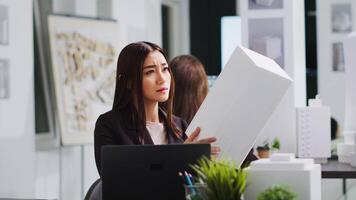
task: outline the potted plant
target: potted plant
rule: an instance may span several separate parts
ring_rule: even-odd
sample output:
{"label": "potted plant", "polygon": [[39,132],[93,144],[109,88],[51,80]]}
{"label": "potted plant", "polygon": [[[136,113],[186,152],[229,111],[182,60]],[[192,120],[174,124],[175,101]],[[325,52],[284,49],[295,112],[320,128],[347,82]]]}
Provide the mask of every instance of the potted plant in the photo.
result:
{"label": "potted plant", "polygon": [[261,158],[269,158],[270,156],[270,150],[274,153],[279,151],[280,149],[280,142],[278,138],[276,137],[275,137],[272,142],[271,145],[268,140],[265,140],[262,145],[257,147],[258,157]]}
{"label": "potted plant", "polygon": [[257,148],[258,157],[261,158],[269,158],[270,156],[270,148],[268,140],[265,140],[261,146],[257,146],[256,150]]}
{"label": "potted plant", "polygon": [[296,200],[297,198],[297,197],[296,193],[292,192],[287,186],[279,185],[275,185],[275,186],[268,188],[258,196],[257,200]]}
{"label": "potted plant", "polygon": [[192,166],[192,169],[196,172],[199,179],[206,184],[206,193],[209,200],[241,200],[241,199],[246,187],[246,172],[241,169],[236,169],[235,165],[232,161],[221,159],[215,159],[211,160],[207,158],[201,158],[197,164]]}
{"label": "potted plant", "polygon": [[280,149],[280,142],[278,138],[276,136],[272,142],[272,145],[271,146],[272,152],[278,152]]}

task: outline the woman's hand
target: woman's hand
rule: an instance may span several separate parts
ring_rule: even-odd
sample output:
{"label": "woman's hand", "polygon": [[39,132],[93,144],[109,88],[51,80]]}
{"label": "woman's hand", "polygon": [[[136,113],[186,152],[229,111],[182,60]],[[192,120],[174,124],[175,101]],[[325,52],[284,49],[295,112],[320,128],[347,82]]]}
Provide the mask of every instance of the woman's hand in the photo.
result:
{"label": "woman's hand", "polygon": [[[199,135],[201,131],[200,127],[197,127],[189,137],[185,140],[184,144],[210,144],[216,141],[217,139],[215,137],[211,137],[200,139],[198,140]],[[217,146],[211,146],[211,154],[214,156],[218,156],[220,152],[220,148]]]}

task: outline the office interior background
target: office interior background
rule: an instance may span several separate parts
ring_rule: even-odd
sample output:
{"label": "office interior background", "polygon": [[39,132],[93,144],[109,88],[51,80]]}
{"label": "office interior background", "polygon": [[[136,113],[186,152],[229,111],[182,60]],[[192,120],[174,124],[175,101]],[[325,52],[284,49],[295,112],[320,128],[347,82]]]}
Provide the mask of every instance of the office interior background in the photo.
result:
{"label": "office interior background", "polygon": [[[54,93],[53,78],[49,70],[51,64],[48,33],[47,16],[52,14],[66,16],[118,22],[118,48],[120,49],[130,42],[146,40],[159,44],[166,50],[169,58],[182,54],[193,54],[205,64],[207,74],[212,77],[218,76],[222,69],[223,36],[222,28],[224,17],[240,15],[239,0],[77,0],[0,0],[0,20],[7,20],[7,25],[3,25],[0,41],[0,65],[9,67],[1,67],[3,87],[9,87],[8,92],[0,95],[0,197],[60,199],[83,199],[90,185],[99,177],[95,165],[93,144],[65,145],[61,143]],[[304,0],[304,15],[305,41],[299,41],[305,44],[305,74],[306,85],[304,102],[306,106],[307,99],[313,98],[319,93],[325,104],[331,107],[331,114],[338,121],[340,138],[344,122],[344,103],[345,99],[344,72],[341,67],[329,70],[329,64],[322,60],[331,55],[319,55],[326,46],[334,43],[334,51],[339,51],[337,45],[347,34],[338,34],[329,37],[325,36],[323,23],[329,23],[330,13],[329,4],[339,2],[352,5],[351,11],[355,14],[356,0]],[[342,179],[322,179],[322,200],[337,200],[342,194]],[[347,180],[348,192],[356,191],[356,181]],[[295,137],[286,137],[286,143],[296,145]],[[92,27],[94,32],[97,27]]]}

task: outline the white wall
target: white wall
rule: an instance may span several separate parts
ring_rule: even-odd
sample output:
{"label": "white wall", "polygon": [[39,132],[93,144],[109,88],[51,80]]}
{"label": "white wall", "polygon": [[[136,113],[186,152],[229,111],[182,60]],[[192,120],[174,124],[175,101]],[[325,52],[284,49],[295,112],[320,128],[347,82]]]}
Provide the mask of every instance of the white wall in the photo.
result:
{"label": "white wall", "polygon": [[346,37],[348,33],[344,32],[338,33],[332,33],[332,6],[336,4],[349,4],[352,14],[352,27],[355,31],[356,23],[355,17],[356,9],[356,2],[353,0],[316,0],[317,7],[317,26],[318,72],[318,91],[324,104],[331,107],[331,114],[338,122],[340,129],[340,133],[342,133],[344,127],[345,113],[345,76],[344,72],[334,72],[332,68],[333,57],[332,50],[332,43],[342,42]]}
{"label": "white wall", "polygon": [[6,99],[0,99],[0,197],[32,197],[34,193],[34,185],[33,185],[35,166],[34,125],[34,116],[33,71],[34,67],[33,62],[33,37],[32,14],[32,0],[0,0],[0,5],[7,5],[9,16],[9,43],[5,46],[0,46],[0,59],[7,59],[9,62],[10,88],[10,98]]}
{"label": "white wall", "polygon": [[131,1],[123,0],[113,0],[113,18],[117,19],[120,25],[122,34],[123,44],[127,44],[131,42],[146,40],[152,42],[162,45],[161,22],[161,0],[129,0]]}

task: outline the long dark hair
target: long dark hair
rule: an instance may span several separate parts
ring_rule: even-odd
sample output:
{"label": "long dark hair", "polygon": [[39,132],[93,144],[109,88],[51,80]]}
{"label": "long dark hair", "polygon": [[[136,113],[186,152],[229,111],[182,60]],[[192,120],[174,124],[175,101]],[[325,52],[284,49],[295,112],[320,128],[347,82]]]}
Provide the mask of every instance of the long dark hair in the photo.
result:
{"label": "long dark hair", "polygon": [[208,82],[206,73],[203,65],[199,59],[191,55],[182,55],[176,57],[171,60],[169,64],[172,70],[174,77],[175,83],[180,86],[176,88],[175,93],[175,97],[173,105],[174,109],[173,113],[178,116],[185,119],[189,124],[205,98],[208,92]]}
{"label": "long dark hair", "polygon": [[[117,111],[124,110],[129,110],[131,116],[124,116],[127,117],[131,117],[139,130],[139,136],[141,140],[144,138],[146,121],[143,92],[142,86],[143,70],[143,65],[145,60],[149,53],[156,51],[160,52],[166,59],[166,56],[162,48],[153,43],[143,41],[132,43],[123,48],[119,55],[117,64],[116,85],[113,107],[112,109]],[[169,96],[167,102],[159,103],[159,107],[162,109],[164,103],[164,108],[166,109],[167,119],[165,122],[167,127],[171,129],[176,137],[181,136],[182,132],[177,129],[172,116],[174,92],[174,80],[170,67],[168,72],[172,75],[170,86]]]}

